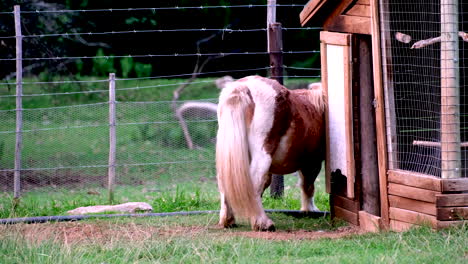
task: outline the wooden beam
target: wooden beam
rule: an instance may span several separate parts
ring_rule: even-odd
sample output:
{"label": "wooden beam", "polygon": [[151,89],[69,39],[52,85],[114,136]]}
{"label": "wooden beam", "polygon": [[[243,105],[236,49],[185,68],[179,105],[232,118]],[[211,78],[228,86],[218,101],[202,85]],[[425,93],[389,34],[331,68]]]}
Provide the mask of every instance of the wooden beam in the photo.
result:
{"label": "wooden beam", "polygon": [[452,227],[461,225],[465,225],[468,224],[468,220],[462,220],[458,221],[438,221],[437,225],[437,229],[440,229]]}
{"label": "wooden beam", "polygon": [[333,203],[334,205],[345,209],[349,211],[357,213],[359,210],[359,202],[354,200],[348,199],[348,198],[336,195],[331,195],[331,199],[333,199]]}
{"label": "wooden beam", "polygon": [[402,197],[416,200],[420,201],[424,201],[432,203],[436,203],[436,199],[435,195],[439,193],[437,192],[408,186],[399,184],[391,183],[389,183],[388,192],[390,194]]}
{"label": "wooden beam", "polygon": [[393,207],[413,211],[430,215],[436,216],[437,210],[436,205],[433,203],[426,202],[407,198],[401,197],[399,196],[389,195],[389,201],[390,207]]}
{"label": "wooden beam", "polygon": [[433,227],[437,227],[437,222],[438,222],[436,217],[408,210],[398,208],[390,207],[390,211],[389,209],[391,219],[400,221],[408,223],[421,225],[428,224]]}
{"label": "wooden beam", "polygon": [[359,211],[359,224],[360,228],[368,232],[376,232],[380,231],[381,227],[381,218],[377,216],[368,213],[364,211]]}
{"label": "wooden beam", "polygon": [[334,19],[330,21],[330,23],[324,25],[324,29],[329,30],[341,32],[371,35],[370,22],[368,17],[349,16],[345,15],[339,15]]}
{"label": "wooden beam", "polygon": [[442,188],[442,192],[461,192],[468,191],[468,178],[461,178],[457,179],[442,179],[441,182]]}
{"label": "wooden beam", "polygon": [[346,46],[350,46],[351,44],[351,34],[347,34],[332,32],[325,31],[321,31],[320,34],[320,40],[322,43],[335,45]]}
{"label": "wooden beam", "polygon": [[442,194],[436,195],[436,206],[439,207],[453,207],[468,206],[468,193],[463,193],[465,194]]}
{"label": "wooden beam", "polygon": [[358,214],[357,212],[352,212],[343,208],[336,206],[334,206],[334,214],[336,218],[342,219],[354,225],[359,225]]}
{"label": "wooden beam", "polygon": [[437,219],[440,220],[447,220],[451,221],[456,220],[463,220],[468,219],[468,207],[444,207],[442,208],[438,208],[437,211]]}
{"label": "wooden beam", "polygon": [[[417,146],[434,147],[441,147],[441,143],[440,142],[426,141],[415,140],[414,142],[413,140],[413,145]],[[460,145],[462,147],[468,147],[468,142],[461,142]]]}
{"label": "wooden beam", "polygon": [[389,210],[387,184],[387,146],[385,128],[386,130],[385,118],[384,93],[382,79],[382,71],[380,33],[378,0],[370,0],[371,8],[371,24],[372,46],[372,52],[374,75],[373,74],[374,82],[375,110],[376,118],[376,127],[378,159],[379,178],[381,205],[381,210],[382,224],[388,226],[389,224]]}
{"label": "wooden beam", "polygon": [[388,173],[388,181],[394,183],[400,184],[408,186],[440,192],[442,191],[441,183],[441,179],[428,175],[418,173],[399,170],[390,170]]}

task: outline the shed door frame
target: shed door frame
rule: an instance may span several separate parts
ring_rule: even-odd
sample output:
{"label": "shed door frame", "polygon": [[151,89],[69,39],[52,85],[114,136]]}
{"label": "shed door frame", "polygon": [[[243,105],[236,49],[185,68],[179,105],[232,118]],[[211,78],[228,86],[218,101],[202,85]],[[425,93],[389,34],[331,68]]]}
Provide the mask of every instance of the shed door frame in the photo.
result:
{"label": "shed door frame", "polygon": [[[352,34],[329,32],[323,30],[320,34],[321,46],[322,84],[326,92],[329,107],[325,115],[327,124],[326,131],[326,144],[327,148],[326,153],[326,189],[327,193],[331,193],[331,178],[332,170],[337,170],[331,166],[337,166],[341,167],[341,173],[347,177],[347,198],[355,199],[355,190],[354,186],[355,180],[355,167],[353,141],[352,83],[352,67],[351,40]],[[343,89],[343,94],[337,94],[336,98],[329,96],[329,89],[328,84],[332,78],[341,78],[329,75],[330,70],[328,68],[328,51],[332,46],[334,50],[337,47],[342,47],[343,55],[342,62],[340,58],[340,63],[343,63],[343,86],[336,89]],[[330,137],[330,126],[338,124],[330,124],[334,121],[330,117],[331,111],[336,111],[344,117],[343,130],[337,132],[338,136],[344,137],[344,142],[340,142],[341,146],[331,141],[337,141],[334,136]],[[338,110],[330,108],[335,102],[338,107],[342,105],[344,107]],[[341,102],[329,101],[333,99],[344,100]],[[338,156],[332,157],[332,148],[334,148],[333,152]],[[341,151],[342,150],[346,153],[335,153]],[[337,93],[331,89],[330,93]],[[340,110],[345,112],[340,113]]]}

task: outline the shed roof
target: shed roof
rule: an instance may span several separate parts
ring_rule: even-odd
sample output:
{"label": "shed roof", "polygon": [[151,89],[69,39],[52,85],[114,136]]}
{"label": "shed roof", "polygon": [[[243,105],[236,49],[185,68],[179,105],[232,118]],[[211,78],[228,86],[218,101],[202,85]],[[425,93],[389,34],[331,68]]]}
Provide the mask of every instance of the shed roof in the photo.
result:
{"label": "shed roof", "polygon": [[300,15],[300,21],[303,26],[309,25],[316,26],[321,26],[325,29],[323,30],[349,33],[370,34],[370,0],[310,0],[305,6]]}

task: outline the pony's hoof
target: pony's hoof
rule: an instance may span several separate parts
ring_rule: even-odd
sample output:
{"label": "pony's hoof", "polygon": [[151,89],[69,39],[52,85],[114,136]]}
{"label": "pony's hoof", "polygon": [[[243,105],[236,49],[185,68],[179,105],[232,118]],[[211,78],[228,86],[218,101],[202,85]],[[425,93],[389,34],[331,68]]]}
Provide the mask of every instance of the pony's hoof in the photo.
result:
{"label": "pony's hoof", "polygon": [[268,232],[272,232],[276,231],[276,229],[274,223],[270,220],[269,220],[265,223],[257,223],[253,226],[253,230],[255,231]]}
{"label": "pony's hoof", "polygon": [[236,224],[234,219],[230,220],[232,221],[220,221],[218,225],[221,227],[226,228],[233,228],[237,227],[237,224]]}

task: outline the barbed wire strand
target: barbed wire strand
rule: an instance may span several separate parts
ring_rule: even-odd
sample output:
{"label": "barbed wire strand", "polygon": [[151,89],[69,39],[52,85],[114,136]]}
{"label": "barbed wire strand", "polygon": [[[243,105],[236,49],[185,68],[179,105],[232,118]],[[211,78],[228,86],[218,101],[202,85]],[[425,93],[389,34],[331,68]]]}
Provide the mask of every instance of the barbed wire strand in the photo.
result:
{"label": "barbed wire strand", "polygon": [[[196,56],[200,57],[205,56],[214,56],[221,57],[235,55],[263,55],[270,54],[266,51],[251,52],[245,51],[247,52],[229,52],[207,53],[186,53],[162,54],[158,54],[136,55],[118,55],[96,56],[87,56],[53,57],[49,57],[23,58],[22,61],[27,61],[50,60],[66,60],[89,59],[101,59],[124,58],[142,58],[165,57],[187,57]],[[317,50],[313,50],[311,51],[282,51],[281,54],[298,54],[317,53],[321,52]],[[16,58],[2,58],[0,61],[16,61]]]}
{"label": "barbed wire strand", "polygon": [[[78,36],[87,35],[85,36],[102,35],[110,35],[125,34],[148,33],[157,33],[180,32],[209,32],[216,31],[214,32],[233,33],[256,32],[266,32],[268,28],[250,29],[238,29],[224,28],[220,29],[202,28],[197,29],[162,29],[140,30],[114,31],[98,32],[68,32],[64,33],[44,34],[21,35],[21,37],[26,38],[35,38],[54,37],[58,36],[63,37]],[[303,28],[281,28],[285,31],[292,30],[321,30],[321,27],[305,27]],[[13,39],[18,36],[4,36],[0,38],[1,39]]]}
{"label": "barbed wire strand", "polygon": [[[262,5],[258,5],[250,4],[248,5],[225,5],[203,6],[184,6],[180,7],[178,6],[168,7],[146,8],[121,8],[99,9],[87,9],[65,10],[41,10],[25,11],[21,11],[21,14],[30,14],[53,13],[65,13],[84,12],[82,13],[91,12],[105,12],[136,11],[150,11],[155,12],[153,11],[168,10],[177,10],[196,9],[200,10],[209,9],[216,9],[223,8],[221,9],[234,8],[247,8],[270,7],[274,6],[279,7],[304,7],[304,5],[290,4]],[[13,10],[8,12],[0,12],[0,14],[13,14]]]}

